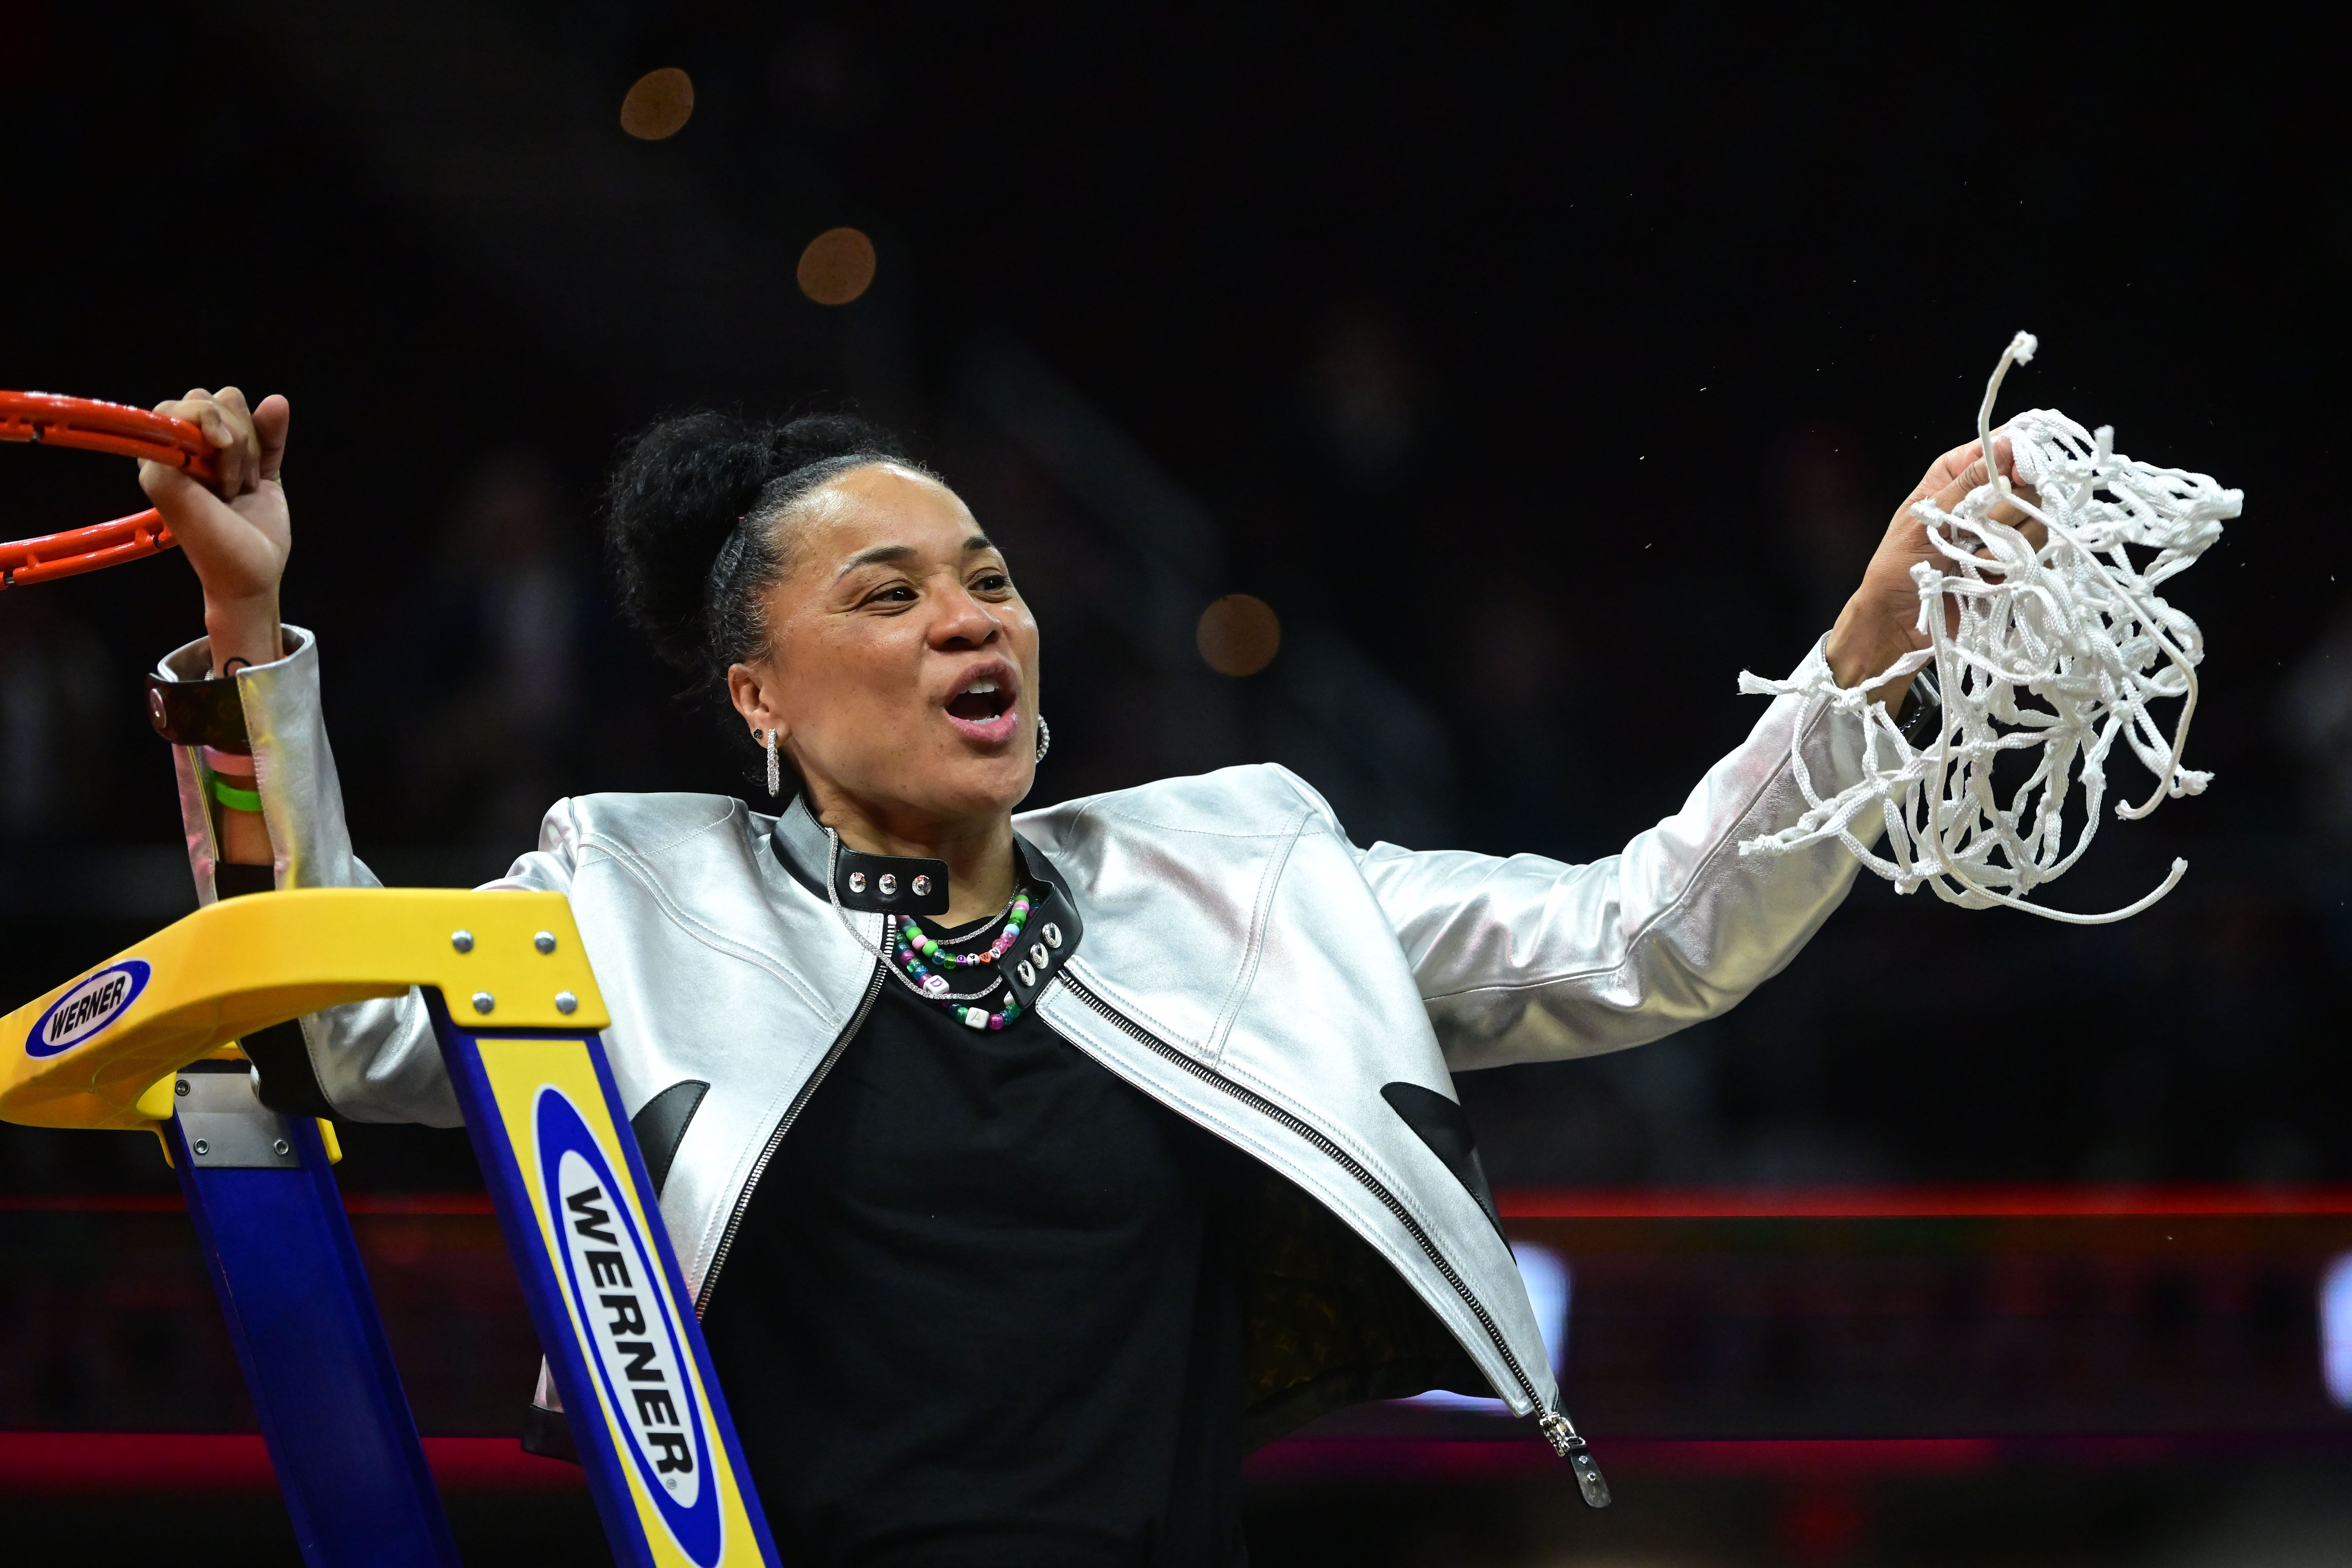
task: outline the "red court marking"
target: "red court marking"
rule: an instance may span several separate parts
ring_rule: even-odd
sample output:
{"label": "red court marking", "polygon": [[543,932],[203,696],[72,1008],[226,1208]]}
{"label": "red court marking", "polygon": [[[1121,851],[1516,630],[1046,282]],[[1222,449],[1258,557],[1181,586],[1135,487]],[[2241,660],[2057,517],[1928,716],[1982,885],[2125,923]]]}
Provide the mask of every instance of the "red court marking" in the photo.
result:
{"label": "red court marking", "polygon": [[[133,1214],[184,1212],[184,1201],[175,1193],[110,1194],[0,1195],[0,1213],[83,1213]],[[479,1192],[425,1193],[360,1193],[344,1194],[346,1212],[355,1215],[488,1215],[493,1213],[488,1194]]]}
{"label": "red court marking", "polygon": [[175,1194],[0,1194],[0,1214],[23,1213],[83,1213],[124,1214],[184,1212],[183,1197]]}
{"label": "red court marking", "polygon": [[[1595,1189],[1503,1188],[1497,1194],[1498,1209],[1508,1219],[1837,1219],[1930,1217],[2190,1217],[2352,1215],[2352,1186],[2294,1188],[2223,1186],[2118,1188],[2050,1184],[2004,1186]],[[0,1213],[121,1213],[181,1212],[184,1205],[176,1193],[114,1194],[0,1194]],[[347,1193],[345,1209],[353,1215],[487,1215],[494,1213],[486,1192]]]}
{"label": "red court marking", "polygon": [[[2328,1430],[2283,1433],[2230,1432],[2039,1434],[2028,1436],[1843,1439],[1658,1439],[1591,1435],[1593,1454],[1610,1476],[1673,1475],[1767,1477],[1802,1481],[1860,1481],[1880,1477],[1967,1475],[1996,1468],[2046,1471],[2204,1465],[2217,1458],[2263,1453],[2344,1452],[2347,1435]],[[1402,1478],[1436,1479],[1478,1476],[1554,1477],[1568,1485],[1567,1470],[1539,1438],[1442,1439],[1361,1436],[1283,1438],[1255,1452],[1245,1468],[1252,1479]]]}
{"label": "red court marking", "polygon": [[1698,1440],[1612,1440],[1595,1449],[1606,1453],[1606,1465],[1628,1472],[1649,1470],[1685,1473],[1844,1478],[1874,1475],[1966,1473],[1990,1468],[2004,1455],[2002,1441],[1988,1437],[1940,1438]]}
{"label": "red court marking", "polygon": [[[0,1492],[275,1489],[276,1482],[264,1443],[257,1434],[0,1432]],[[1606,1467],[1618,1471],[1788,1476],[1959,1473],[1987,1468],[1998,1460],[2003,1446],[1990,1438],[1845,1440],[1670,1441],[1600,1438],[1595,1443]],[[1352,1437],[1288,1439],[1264,1447],[1249,1459],[1248,1472],[1258,1479],[1371,1470],[1435,1477],[1520,1473],[1567,1473],[1538,1439],[1458,1441]],[[512,1437],[425,1437],[424,1446],[437,1484],[450,1490],[572,1489],[585,1486],[579,1467],[527,1454]],[[2167,1445],[2147,1457],[2170,1457]]]}
{"label": "red court marking", "polygon": [[[2200,1463],[2226,1453],[2341,1446],[2342,1434],[2086,1434],[2004,1437],[1712,1440],[1593,1437],[1603,1468],[1614,1475],[1675,1474],[1850,1480],[1883,1476],[1969,1475],[2005,1465],[2045,1469]],[[276,1489],[264,1440],[257,1434],[0,1432],[0,1494]],[[1377,1476],[1441,1479],[1501,1476],[1568,1478],[1544,1442],[1533,1437],[1463,1440],[1355,1437],[1283,1439],[1258,1450],[1247,1460],[1247,1475],[1257,1480]],[[436,1483],[448,1491],[571,1490],[585,1488],[579,1467],[527,1454],[513,1438],[428,1436],[422,1440]]]}
{"label": "red court marking", "polygon": [[[121,1491],[219,1489],[275,1490],[276,1481],[263,1439],[257,1434],[220,1434],[0,1431],[0,1492]],[[576,1466],[525,1453],[512,1437],[425,1437],[425,1455],[437,1484],[448,1490],[537,1490],[584,1489],[583,1471]]]}
{"label": "red court marking", "polygon": [[1504,1189],[1497,1194],[1498,1208],[1506,1218],[1572,1219],[2042,1217],[2352,1215],[2352,1186],[2273,1188],[2244,1186],[2105,1187],[2072,1184],[1768,1188],[1688,1188]]}
{"label": "red court marking", "polygon": [[[2184,1452],[2183,1442],[2169,1439],[2083,1437],[2060,1446],[1990,1437],[1713,1440],[1613,1438],[1601,1434],[1591,1438],[1594,1453],[1609,1475],[1686,1474],[1845,1479],[1899,1475],[1955,1475],[1982,1471],[2009,1458],[2063,1464],[2169,1461]],[[1565,1483],[1568,1472],[1538,1438],[1449,1440],[1353,1436],[1282,1439],[1255,1452],[1246,1464],[1254,1479],[1377,1475],[1437,1478],[1502,1475],[1556,1475]],[[2124,1450],[2111,1456],[2105,1450],[2118,1442]]]}
{"label": "red court marking", "polygon": [[[2352,1186],[2276,1188],[2220,1186],[2125,1188],[2055,1185],[1838,1188],[1500,1189],[1496,1204],[1506,1218],[1578,1219],[2221,1216],[2352,1216]],[[177,1194],[0,1195],[0,1213],[179,1213],[184,1206]],[[493,1213],[487,1193],[362,1193],[345,1194],[346,1211],[356,1215],[487,1215]]]}
{"label": "red court marking", "polygon": [[490,1215],[494,1212],[487,1192],[345,1194],[346,1212],[357,1215]]}

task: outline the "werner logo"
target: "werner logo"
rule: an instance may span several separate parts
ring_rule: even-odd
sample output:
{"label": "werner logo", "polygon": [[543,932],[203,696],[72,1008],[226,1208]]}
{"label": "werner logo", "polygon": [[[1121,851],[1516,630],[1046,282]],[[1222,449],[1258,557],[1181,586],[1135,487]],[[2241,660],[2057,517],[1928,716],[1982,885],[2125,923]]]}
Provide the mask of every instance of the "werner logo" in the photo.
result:
{"label": "werner logo", "polygon": [[642,1237],[603,1152],[570,1100],[551,1085],[540,1090],[535,1110],[537,1153],[550,1215],[562,1237],[562,1269],[574,1309],[589,1331],[591,1369],[626,1439],[625,1446],[678,1546],[697,1564],[716,1564],[722,1545],[718,1489],[709,1479],[709,1431],[686,1371],[689,1358],[673,1300],[653,1251]]}
{"label": "werner logo", "polygon": [[25,1042],[27,1055],[38,1058],[58,1055],[97,1035],[121,1015],[142,992],[152,973],[149,963],[131,958],[102,969],[74,987],[40,1016]]}

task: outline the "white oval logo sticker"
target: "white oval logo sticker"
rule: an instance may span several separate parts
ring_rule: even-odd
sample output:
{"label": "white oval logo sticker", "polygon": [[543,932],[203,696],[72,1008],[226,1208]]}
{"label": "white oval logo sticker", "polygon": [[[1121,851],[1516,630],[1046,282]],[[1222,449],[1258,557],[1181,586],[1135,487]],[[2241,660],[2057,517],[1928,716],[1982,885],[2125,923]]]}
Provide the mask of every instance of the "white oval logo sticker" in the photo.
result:
{"label": "white oval logo sticker", "polygon": [[97,1036],[120,1016],[137,999],[149,981],[151,971],[147,962],[129,958],[99,971],[71,989],[40,1016],[26,1040],[26,1054],[37,1059],[58,1055]]}
{"label": "white oval logo sticker", "polygon": [[565,1241],[559,1259],[574,1310],[589,1331],[592,1368],[627,1439],[633,1462],[673,1537],[692,1563],[716,1564],[723,1543],[718,1488],[705,1485],[712,1444],[699,1399],[686,1371],[689,1354],[658,1259],[639,1229],[601,1148],[569,1099],[552,1086],[541,1087],[536,1108],[537,1152],[548,1210]]}

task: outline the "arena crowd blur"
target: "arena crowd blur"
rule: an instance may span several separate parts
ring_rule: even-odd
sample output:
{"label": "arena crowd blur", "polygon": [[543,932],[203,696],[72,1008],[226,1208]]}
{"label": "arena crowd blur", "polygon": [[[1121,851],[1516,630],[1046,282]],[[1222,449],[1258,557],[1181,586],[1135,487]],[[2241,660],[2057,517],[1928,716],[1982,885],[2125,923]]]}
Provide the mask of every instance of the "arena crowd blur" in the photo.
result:
{"label": "arena crowd blur", "polygon": [[[1265,1565],[2288,1565],[2352,1561],[2352,1064],[2342,1022],[2352,935],[2352,561],[2337,522],[2352,209],[2318,35],[2209,7],[2093,21],[1955,15],[1931,33],[1889,16],[1373,8],[649,5],[646,0],[0,4],[0,113],[11,155],[0,384],[148,405],[197,384],[289,394],[299,535],[287,618],[326,633],[337,750],[359,848],[389,883],[467,886],[501,873],[555,797],[595,790],[756,788],[616,619],[598,558],[596,492],[615,440],[666,409],[854,407],[904,430],[1004,545],[1045,630],[1054,742],[1036,804],[1245,761],[1281,761],[1325,792],[1357,840],[1595,858],[1669,810],[1760,709],[1735,678],[1784,672],[1832,620],[1896,504],[1935,455],[1969,438],[1985,374],[2017,329],[2042,340],[2003,399],[2116,426],[2121,449],[2243,488],[2245,514],[2173,593],[2210,642],[2190,759],[2213,787],[2102,836],[2050,903],[2112,908],[2189,861],[2180,889],[2137,920],[2081,930],[1863,885],[1790,969],[1727,1016],[1641,1050],[1459,1080],[1511,1233],[1550,1269],[1562,1383],[1619,1495],[1601,1514],[1525,1431],[1459,1404],[1362,1408],[1259,1451],[1249,1469],[1253,1560]],[[295,1562],[225,1333],[152,1137],[0,1130],[0,1553],[72,1548],[79,1562]],[[194,580],[169,557],[0,596],[0,999],[10,1008],[193,908],[166,752],[141,710],[140,674],[202,626]],[[537,1352],[462,1133],[348,1125],[341,1183],[468,1560],[596,1562],[604,1547],[576,1472],[509,1452]],[[127,460],[0,449],[0,537],[20,538],[141,507]]]}

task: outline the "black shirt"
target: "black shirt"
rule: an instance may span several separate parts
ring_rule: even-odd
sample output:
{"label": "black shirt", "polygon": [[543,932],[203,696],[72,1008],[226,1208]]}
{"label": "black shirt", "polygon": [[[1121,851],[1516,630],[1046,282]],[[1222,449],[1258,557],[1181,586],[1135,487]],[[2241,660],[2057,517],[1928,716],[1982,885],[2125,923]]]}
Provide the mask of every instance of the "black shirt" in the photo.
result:
{"label": "black shirt", "polygon": [[[1238,1515],[1241,1320],[1218,1215],[1242,1156],[1115,1078],[1030,1014],[998,1031],[976,1030],[888,979],[867,1018],[787,1134],[752,1196],[702,1326],[781,1555],[793,1564],[904,1568],[1223,1568],[1246,1562]],[[977,989],[969,969],[948,972],[958,991]]]}

